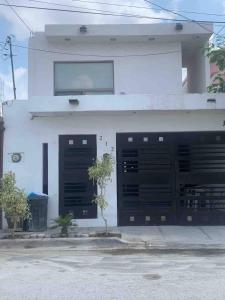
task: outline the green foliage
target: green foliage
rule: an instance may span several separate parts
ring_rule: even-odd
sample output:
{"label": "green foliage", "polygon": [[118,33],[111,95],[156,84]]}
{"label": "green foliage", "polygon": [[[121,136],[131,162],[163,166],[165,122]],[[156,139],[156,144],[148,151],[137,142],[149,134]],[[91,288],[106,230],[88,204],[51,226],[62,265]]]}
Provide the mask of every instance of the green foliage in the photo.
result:
{"label": "green foliage", "polygon": [[61,227],[61,236],[64,237],[68,237],[68,227],[71,226],[72,226],[72,222],[73,216],[72,214],[68,214],[66,215],[62,215],[55,219],[54,220],[58,227]]}
{"label": "green foliage", "polygon": [[221,37],[220,37],[216,39],[215,43],[210,43],[206,49],[206,54],[209,59],[210,63],[216,65],[218,69],[218,71],[212,80],[212,82],[208,87],[208,92],[215,93],[225,93],[225,39]]}
{"label": "green foliage", "polygon": [[105,223],[106,233],[108,235],[107,220],[104,215],[104,210],[107,208],[108,204],[107,200],[105,198],[105,189],[107,185],[107,184],[111,178],[111,175],[113,171],[113,160],[111,155],[107,153],[105,153],[101,159],[97,159],[93,165],[88,170],[89,178],[95,182],[97,184],[99,192],[98,195],[95,195],[93,202],[97,204],[99,207],[101,211],[101,215]]}
{"label": "green foliage", "polygon": [[25,192],[17,187],[16,184],[15,174],[11,172],[5,174],[1,180],[0,193],[0,206],[3,208],[6,218],[10,219],[13,225],[12,232],[13,237],[17,226],[17,225],[21,220],[30,219],[31,217],[29,209],[29,206],[27,202],[27,198]]}

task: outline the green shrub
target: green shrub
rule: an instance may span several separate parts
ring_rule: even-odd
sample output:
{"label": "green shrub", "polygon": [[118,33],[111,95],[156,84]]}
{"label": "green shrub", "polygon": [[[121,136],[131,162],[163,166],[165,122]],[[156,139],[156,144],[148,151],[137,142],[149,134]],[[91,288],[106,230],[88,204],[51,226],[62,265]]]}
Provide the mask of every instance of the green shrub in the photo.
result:
{"label": "green shrub", "polygon": [[71,227],[72,223],[73,215],[71,214],[66,214],[68,215],[59,216],[58,218],[54,219],[55,224],[56,222],[57,227],[61,227],[61,231],[60,236],[63,237],[68,237],[68,229],[70,225]]}
{"label": "green shrub", "polygon": [[15,174],[11,172],[4,174],[3,178],[1,179],[0,190],[0,205],[2,208],[5,214],[5,216],[8,222],[9,223],[13,224],[12,225],[11,231],[13,238],[15,233],[18,223],[26,219],[30,219],[31,217],[28,204],[27,202],[27,198],[25,192],[17,187],[16,184]]}

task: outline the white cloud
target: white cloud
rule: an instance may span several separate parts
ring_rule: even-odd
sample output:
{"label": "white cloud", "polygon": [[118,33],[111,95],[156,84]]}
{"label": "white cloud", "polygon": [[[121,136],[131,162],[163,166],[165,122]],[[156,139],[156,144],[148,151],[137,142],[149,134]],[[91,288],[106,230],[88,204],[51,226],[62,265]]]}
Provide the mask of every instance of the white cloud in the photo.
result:
{"label": "white cloud", "polygon": [[[20,67],[15,69],[15,75],[16,89],[17,99],[27,99],[27,69],[22,67]],[[13,90],[12,77],[11,70],[7,70],[9,71],[6,73],[0,73],[0,78],[2,82],[3,90],[1,93],[3,97],[3,100],[8,100],[13,99]]]}
{"label": "white cloud", "polygon": [[179,8],[179,6],[182,1],[183,0],[172,0],[171,3],[172,1],[171,5],[172,3],[172,9],[174,10],[178,10]]}
{"label": "white cloud", "polygon": [[[25,21],[32,29],[34,31],[42,31],[45,24],[90,24],[107,23],[105,24],[114,23],[151,23],[160,22],[160,20],[137,18],[116,17],[99,15],[82,14],[54,12],[42,10],[43,11],[37,10],[21,8],[14,8]],[[104,10],[111,11],[118,14],[134,14],[151,17],[168,18],[174,17],[170,14],[162,11],[156,11],[150,7],[144,0],[137,2],[133,0],[123,0],[122,4],[130,6],[131,5],[142,6],[146,9],[140,9],[121,6],[111,6],[95,3],[91,4],[89,3],[67,0],[59,1],[55,0],[54,3],[69,5],[75,7],[63,7],[55,5],[50,5],[42,3],[38,3],[27,0],[15,1],[17,0],[10,0],[11,4],[35,6],[48,7],[77,10],[86,10],[90,9],[97,10]],[[29,33],[27,29],[21,21],[16,16],[9,7],[1,7],[0,16],[6,19],[10,24],[11,33],[15,35],[18,40],[23,40],[29,37]],[[174,5],[181,0],[173,0]],[[121,5],[121,1],[113,1]],[[107,0],[102,1],[107,3]],[[82,9],[78,7],[84,7]]]}

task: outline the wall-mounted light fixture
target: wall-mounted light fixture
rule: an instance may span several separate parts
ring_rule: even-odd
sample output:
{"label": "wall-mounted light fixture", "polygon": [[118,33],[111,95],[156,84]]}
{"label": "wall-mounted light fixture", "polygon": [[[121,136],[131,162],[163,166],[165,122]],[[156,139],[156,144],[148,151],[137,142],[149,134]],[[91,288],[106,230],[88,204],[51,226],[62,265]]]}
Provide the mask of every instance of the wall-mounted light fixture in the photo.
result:
{"label": "wall-mounted light fixture", "polygon": [[176,31],[180,31],[183,30],[183,24],[181,23],[176,23],[175,28]]}
{"label": "wall-mounted light fixture", "polygon": [[208,98],[207,101],[207,103],[216,103],[216,99],[214,98]]}
{"label": "wall-mounted light fixture", "polygon": [[87,27],[84,25],[83,24],[80,28],[80,33],[86,33],[87,31]]}
{"label": "wall-mounted light fixture", "polygon": [[69,104],[78,106],[79,104],[79,100],[77,99],[69,99]]}

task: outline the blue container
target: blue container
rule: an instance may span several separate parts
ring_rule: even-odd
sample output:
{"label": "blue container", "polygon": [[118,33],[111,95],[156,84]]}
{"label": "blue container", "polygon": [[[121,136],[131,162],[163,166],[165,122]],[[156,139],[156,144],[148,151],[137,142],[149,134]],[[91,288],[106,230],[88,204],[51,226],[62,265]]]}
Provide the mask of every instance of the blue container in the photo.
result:
{"label": "blue container", "polygon": [[31,193],[28,196],[28,203],[29,205],[32,218],[29,222],[28,229],[30,231],[38,232],[47,230],[47,215],[48,199],[48,195],[45,194]]}

